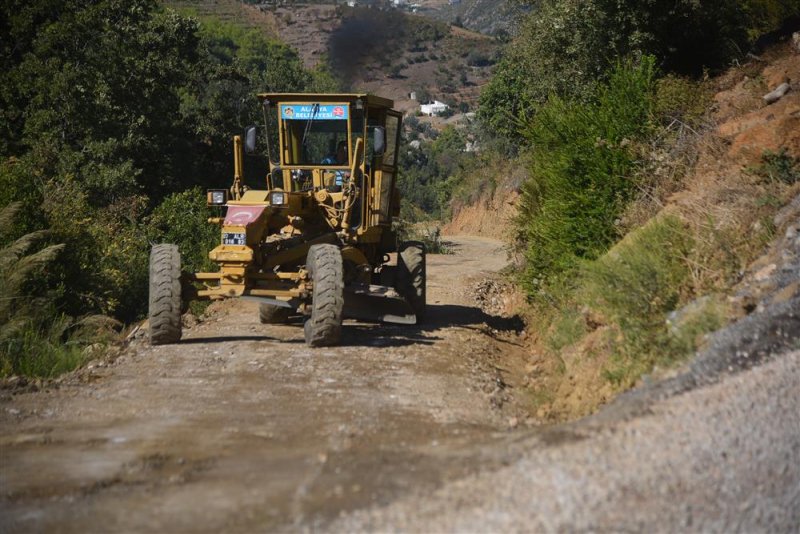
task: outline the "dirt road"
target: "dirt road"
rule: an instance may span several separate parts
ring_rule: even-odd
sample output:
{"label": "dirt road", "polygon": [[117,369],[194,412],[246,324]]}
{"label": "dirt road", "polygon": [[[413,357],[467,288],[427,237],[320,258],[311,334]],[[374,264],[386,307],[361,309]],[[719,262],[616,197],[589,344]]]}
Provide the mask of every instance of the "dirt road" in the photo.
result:
{"label": "dirt road", "polygon": [[418,491],[501,461],[479,446],[502,438],[517,410],[492,359],[521,349],[495,335],[514,322],[491,317],[476,308],[467,288],[484,274],[504,267],[506,256],[499,242],[482,238],[455,238],[455,255],[429,256],[429,319],[423,327],[380,326],[356,323],[347,323],[342,347],[311,350],[304,345],[301,325],[275,326],[258,324],[256,303],[234,300],[219,306],[209,319],[185,331],[182,343],[153,348],[140,338],[112,363],[90,368],[57,388],[6,397],[0,405],[2,461],[0,515],[4,530],[85,532],[100,531],[249,531],[325,524],[341,512],[388,503],[411,489]]}
{"label": "dirt road", "polygon": [[457,238],[455,255],[430,257],[430,321],[423,327],[388,327],[351,323],[345,328],[343,347],[308,350],[299,326],[260,326],[253,302],[231,302],[188,331],[179,345],[153,348],[137,340],[112,363],[84,370],[57,387],[31,393],[5,394],[0,405],[0,532],[234,532],[320,530],[339,532],[364,531],[696,531],[797,532],[800,517],[800,352],[786,351],[800,327],[800,296],[774,304],[718,334],[710,348],[670,378],[627,393],[589,419],[555,427],[511,428],[525,419],[523,388],[513,388],[514,365],[525,360],[511,320],[494,317],[475,308],[469,288],[505,263],[499,243],[480,238]]}

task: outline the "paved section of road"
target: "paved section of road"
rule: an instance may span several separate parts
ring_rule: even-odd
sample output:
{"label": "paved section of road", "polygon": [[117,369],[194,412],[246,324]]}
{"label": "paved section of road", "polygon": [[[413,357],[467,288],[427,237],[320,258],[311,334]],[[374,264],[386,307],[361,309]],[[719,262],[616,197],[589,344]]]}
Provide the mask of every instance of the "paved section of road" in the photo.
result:
{"label": "paved section of road", "polygon": [[332,531],[351,531],[518,532],[797,532],[800,527],[800,352],[794,352],[743,373],[725,377],[720,383],[690,391],[652,404],[645,414],[616,422],[590,420],[566,426],[548,442],[537,435],[515,445],[529,450],[522,457],[499,469],[493,469],[446,484],[433,493],[406,497],[386,507],[360,511],[333,524]]}

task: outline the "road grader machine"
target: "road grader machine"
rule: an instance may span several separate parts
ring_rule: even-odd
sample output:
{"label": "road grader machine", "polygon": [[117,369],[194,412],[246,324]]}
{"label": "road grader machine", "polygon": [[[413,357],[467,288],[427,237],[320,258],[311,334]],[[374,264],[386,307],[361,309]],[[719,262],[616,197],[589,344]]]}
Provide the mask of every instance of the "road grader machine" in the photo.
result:
{"label": "road grader machine", "polygon": [[[181,339],[181,316],[192,299],[248,298],[258,300],[261,323],[280,323],[303,317],[305,343],[313,347],[339,344],[344,318],[412,324],[422,320],[425,312],[425,248],[420,242],[399,243],[391,222],[399,213],[400,198],[396,186],[398,152],[402,117],[391,100],[368,94],[262,94],[258,96],[264,111],[264,126],[246,128],[243,136],[234,136],[234,177],[232,187],[207,191],[208,204],[225,209],[224,216],[209,218],[209,223],[221,226],[220,244],[208,254],[219,267],[217,272],[183,273],[177,245],[156,244],[150,253],[149,333],[152,345],[175,343]],[[256,153],[259,138],[270,165],[260,189],[244,186],[244,153]],[[277,114],[277,147],[270,126]]]}

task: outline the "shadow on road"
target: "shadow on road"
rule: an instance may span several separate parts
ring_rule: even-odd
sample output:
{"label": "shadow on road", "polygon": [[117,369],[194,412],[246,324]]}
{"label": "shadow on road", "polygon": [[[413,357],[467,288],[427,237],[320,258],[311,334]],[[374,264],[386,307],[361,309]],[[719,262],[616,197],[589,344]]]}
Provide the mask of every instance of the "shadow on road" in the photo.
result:
{"label": "shadow on road", "polygon": [[284,340],[265,335],[233,335],[231,336],[222,336],[200,337],[191,338],[179,340],[179,344],[195,344],[218,343],[244,341],[277,341],[283,343],[302,343],[302,340]]}
{"label": "shadow on road", "polygon": [[476,307],[457,305],[446,305],[428,304],[427,309],[427,316],[421,324],[413,325],[380,324],[368,323],[346,324],[343,333],[342,346],[353,346],[396,347],[416,344],[431,345],[442,338],[433,334],[442,329],[452,327],[458,327],[481,331],[485,331],[484,325],[495,331],[520,333],[524,328],[524,323],[520,316],[504,317],[491,315]]}
{"label": "shadow on road", "polygon": [[[445,328],[458,327],[481,331],[485,331],[484,325],[494,331],[520,333],[525,326],[520,316],[502,317],[488,314],[479,308],[469,306],[428,304],[427,309],[427,316],[421,324],[413,325],[401,325],[386,323],[375,323],[348,321],[344,324],[340,346],[351,347],[397,347],[413,345],[432,345],[443,338],[435,333]],[[199,344],[244,341],[273,341],[284,344],[302,344],[303,340],[299,338],[292,339],[278,338],[267,335],[233,335],[227,336],[198,337],[180,340],[180,344]],[[298,315],[288,320],[288,324],[302,329],[304,319]]]}
{"label": "shadow on road", "polygon": [[524,328],[524,323],[521,317],[517,315],[510,317],[503,317],[489,314],[477,307],[457,305],[446,305],[428,304],[427,309],[427,318],[425,322],[417,327],[424,329],[435,329],[456,326],[464,327],[485,324],[494,330],[520,333]]}

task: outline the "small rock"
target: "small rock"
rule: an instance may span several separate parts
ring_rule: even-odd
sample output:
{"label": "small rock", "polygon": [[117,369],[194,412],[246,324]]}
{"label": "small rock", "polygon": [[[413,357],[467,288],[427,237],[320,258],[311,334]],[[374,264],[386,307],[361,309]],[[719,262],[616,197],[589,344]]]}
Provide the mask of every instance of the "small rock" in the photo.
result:
{"label": "small rock", "polygon": [[775,271],[777,268],[776,264],[773,263],[766,266],[755,273],[754,278],[755,281],[760,282],[767,280]]}
{"label": "small rock", "polygon": [[99,343],[89,345],[83,349],[83,354],[86,356],[93,356],[100,355],[103,351],[105,347],[104,345]]}
{"label": "small rock", "polygon": [[182,323],[183,327],[190,329],[198,324],[198,320],[196,316],[190,312],[188,312],[182,316]]}
{"label": "small rock", "polygon": [[800,53],[800,32],[795,32],[792,36],[792,41],[794,45],[794,48],[797,53]]}
{"label": "small rock", "polygon": [[791,90],[791,86],[787,83],[783,83],[776,88],[776,89],[769,93],[764,96],[763,99],[768,106],[780,100],[784,96]]}

